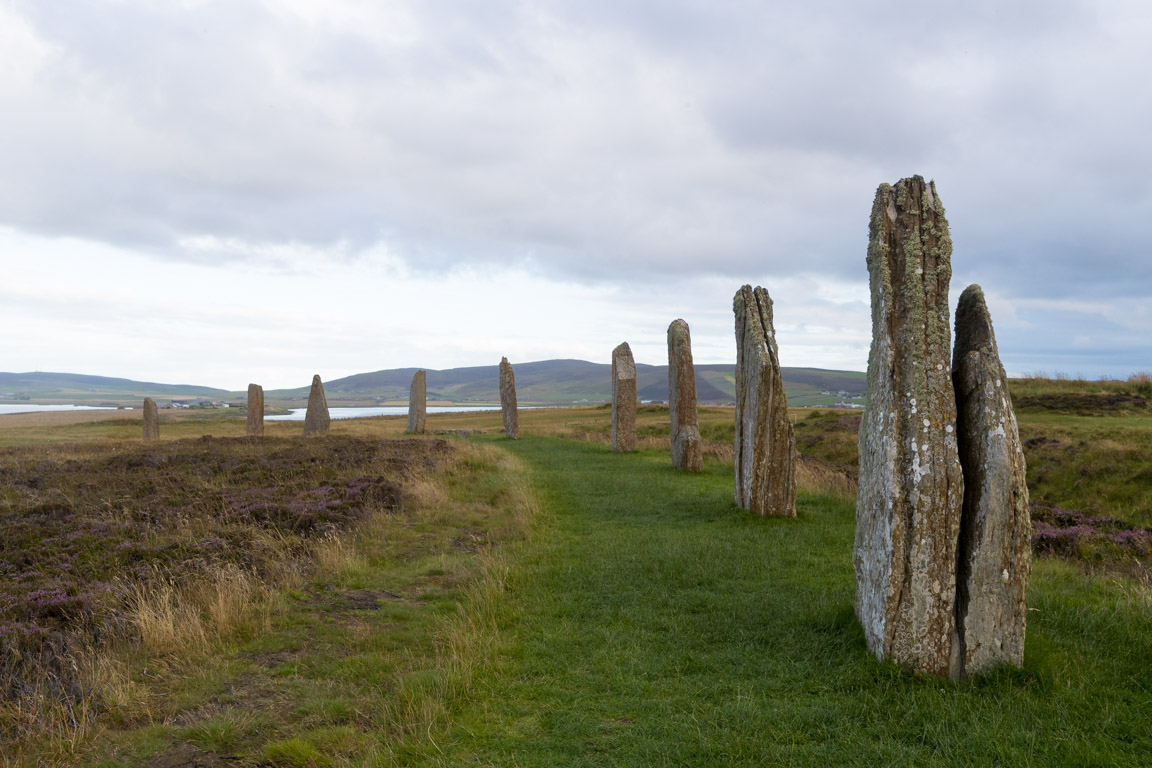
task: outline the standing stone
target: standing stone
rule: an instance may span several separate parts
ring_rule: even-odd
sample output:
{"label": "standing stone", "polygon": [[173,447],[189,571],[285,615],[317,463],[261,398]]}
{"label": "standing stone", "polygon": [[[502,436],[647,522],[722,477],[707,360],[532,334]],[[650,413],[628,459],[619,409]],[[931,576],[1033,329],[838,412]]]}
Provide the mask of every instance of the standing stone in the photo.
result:
{"label": "standing stone", "polygon": [[698,428],[696,386],[689,328],[685,320],[677,319],[670,324],[668,331],[670,432],[672,461],[674,466],[682,470],[697,471],[702,470],[702,457],[700,435]]}
{"label": "standing stone", "polygon": [[319,375],[314,375],[309,396],[304,426],[304,435],[322,435],[328,432],[330,424],[330,418],[323,386]]}
{"label": "standing stone", "polygon": [[795,439],[788,413],[773,325],[772,301],[766,290],[745,285],[734,296],[735,330],[737,344],[735,434],[735,500],[738,507],[759,515],[796,517],[794,473]]}
{"label": "standing stone", "polygon": [[956,313],[952,378],[955,386],[959,456],[964,472],[964,491],[957,572],[957,620],[963,676],[1002,664],[1022,666],[1026,619],[1026,593],[1031,570],[1030,543],[1032,533],[1024,459],[1013,409],[990,318],[980,286],[972,284],[961,295]]}
{"label": "standing stone", "polygon": [[873,335],[869,359],[867,403],[859,433],[859,472],[854,563],[857,585],[855,608],[869,648],[876,656],[934,676],[959,676],[959,645],[955,629],[956,561],[964,483],[957,450],[955,397],[951,380],[948,292],[950,277],[951,242],[943,207],[932,184],[918,176],[878,188],[872,212],[867,260],[870,278]]}
{"label": "standing stone", "polygon": [[637,450],[635,423],[637,406],[637,393],[636,370],[633,355],[626,341],[612,351],[612,423],[611,436],[613,450],[623,452]]}
{"label": "standing stone", "polygon": [[249,436],[264,436],[264,393],[260,385],[250,383],[248,389],[246,433]]}
{"label": "standing stone", "polygon": [[499,383],[504,429],[507,437],[515,439],[519,438],[517,403],[514,374],[512,367],[506,357],[502,357],[499,369],[500,374]]}
{"label": "standing stone", "polygon": [[143,440],[154,440],[159,438],[159,423],[157,407],[154,401],[150,398],[145,398],[143,402]]}
{"label": "standing stone", "polygon": [[409,410],[406,433],[425,434],[426,416],[426,371],[418,370],[413,377],[410,388]]}

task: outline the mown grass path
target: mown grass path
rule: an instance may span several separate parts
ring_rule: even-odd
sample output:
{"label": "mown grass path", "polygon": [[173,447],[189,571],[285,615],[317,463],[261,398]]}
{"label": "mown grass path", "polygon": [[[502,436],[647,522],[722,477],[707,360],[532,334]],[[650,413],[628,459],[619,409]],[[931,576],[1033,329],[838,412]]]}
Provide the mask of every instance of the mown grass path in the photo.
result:
{"label": "mown grass path", "polygon": [[504,649],[493,670],[481,675],[472,701],[456,714],[452,729],[413,762],[447,765],[551,766],[766,765],[1146,765],[1152,758],[1152,611],[1146,591],[1111,580],[1092,580],[1059,563],[1037,563],[1025,669],[958,686],[904,674],[869,657],[852,615],[853,579],[851,563],[854,511],[850,501],[801,495],[797,520],[756,519],[736,510],[731,500],[731,468],[712,464],[700,476],[675,472],[662,452],[616,455],[600,444],[528,437],[501,444],[530,466],[544,516],[533,539],[517,552],[500,629]]}

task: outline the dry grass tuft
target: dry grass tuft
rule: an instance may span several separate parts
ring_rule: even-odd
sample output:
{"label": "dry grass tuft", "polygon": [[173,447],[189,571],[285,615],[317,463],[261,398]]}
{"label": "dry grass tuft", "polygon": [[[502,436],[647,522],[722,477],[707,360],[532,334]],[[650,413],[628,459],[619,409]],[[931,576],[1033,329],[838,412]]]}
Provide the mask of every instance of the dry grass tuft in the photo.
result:
{"label": "dry grass tuft", "polygon": [[351,534],[342,535],[332,532],[314,543],[312,548],[313,560],[321,570],[338,573],[350,570],[358,564],[359,558]]}
{"label": "dry grass tuft", "polygon": [[442,484],[430,479],[421,477],[406,481],[402,486],[402,501],[405,508],[414,509],[425,509],[445,506],[448,502],[448,496]]}
{"label": "dry grass tuft", "polygon": [[200,655],[208,645],[208,636],[200,611],[171,585],[163,584],[157,587],[142,585],[132,585],[127,612],[130,622],[137,632],[142,646],[149,653],[164,654],[180,651],[185,653]]}
{"label": "dry grass tuft", "polygon": [[150,585],[136,583],[129,586],[127,617],[144,650],[150,654],[161,655],[178,653],[186,659],[203,654],[220,638],[250,634],[270,628],[270,587],[253,573],[229,564],[207,577],[182,586],[165,583]]}

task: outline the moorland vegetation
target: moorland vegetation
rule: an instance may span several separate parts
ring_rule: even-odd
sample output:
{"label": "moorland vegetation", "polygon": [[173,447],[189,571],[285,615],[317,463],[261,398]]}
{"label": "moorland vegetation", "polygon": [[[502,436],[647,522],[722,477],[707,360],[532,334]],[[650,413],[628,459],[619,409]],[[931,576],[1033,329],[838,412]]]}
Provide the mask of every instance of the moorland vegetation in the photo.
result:
{"label": "moorland vegetation", "polygon": [[704,472],[688,476],[670,467],[667,408],[644,405],[637,414],[638,453],[612,453],[608,406],[522,412],[520,441],[503,439],[499,413],[431,414],[426,438],[404,438],[405,417],[336,421],[326,438],[303,439],[299,423],[269,422],[265,439],[245,439],[241,414],[164,413],[160,442],[140,443],[138,419],[57,414],[9,417],[0,429],[0,631],[3,650],[0,754],[8,765],[164,765],[197,759],[204,765],[325,766],[504,764],[534,765],[771,764],[1140,764],[1152,747],[1149,713],[1152,646],[1152,503],[1147,456],[1152,455],[1152,381],[1090,382],[1036,376],[1011,382],[1028,463],[1036,555],[1024,667],[958,685],[908,675],[869,656],[851,610],[857,411],[793,409],[800,460],[797,520],[767,520],[739,513],[732,501],[733,409],[701,407]]}

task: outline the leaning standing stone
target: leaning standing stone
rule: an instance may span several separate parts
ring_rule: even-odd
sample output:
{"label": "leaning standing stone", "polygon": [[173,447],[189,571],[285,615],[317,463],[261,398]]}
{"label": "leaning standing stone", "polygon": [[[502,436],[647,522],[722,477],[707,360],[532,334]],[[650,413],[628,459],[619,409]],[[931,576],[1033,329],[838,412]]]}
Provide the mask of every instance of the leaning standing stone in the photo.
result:
{"label": "leaning standing stone", "polygon": [[159,438],[159,426],[157,406],[151,398],[145,398],[143,402],[143,440],[153,440]]}
{"label": "leaning standing stone", "polygon": [[958,676],[959,649],[955,631],[956,557],[964,488],[955,432],[956,409],[951,377],[948,297],[951,243],[943,207],[932,184],[918,176],[878,188],[871,217],[868,254],[873,332],[868,371],[868,399],[858,438],[860,468],[854,559],[857,586],[855,606],[869,649],[878,657],[936,676]]}
{"label": "leaning standing stone", "polygon": [[250,384],[248,388],[246,434],[250,436],[262,436],[264,432],[264,395],[262,387],[256,384]]}
{"label": "leaning standing stone", "polygon": [[504,429],[507,437],[515,439],[519,436],[516,389],[513,369],[506,357],[502,357],[499,369],[499,383]]}
{"label": "leaning standing stone", "polygon": [[735,435],[735,500],[738,507],[760,515],[796,517],[794,473],[795,440],[788,412],[773,325],[772,300],[764,288],[745,285],[734,296],[735,329],[737,345]]}
{"label": "leaning standing stone", "polygon": [[411,384],[407,427],[406,432],[417,434],[425,433],[426,417],[426,371],[420,370],[414,374]]}
{"label": "leaning standing stone", "polygon": [[633,355],[626,341],[612,351],[612,423],[611,434],[613,451],[636,451],[636,432],[635,425],[637,404],[636,371]]}
{"label": "leaning standing stone", "polygon": [[964,471],[964,495],[959,544],[956,610],[963,674],[970,674],[1002,664],[1022,666],[1026,619],[1026,594],[1030,573],[1031,525],[1025,463],[1005,373],[1001,364],[990,318],[980,286],[972,284],[961,295],[956,313],[952,377],[956,392],[959,457]]}
{"label": "leaning standing stone", "polygon": [[319,375],[314,375],[309,396],[304,426],[304,435],[322,435],[328,432],[330,424],[330,418],[323,386]]}
{"label": "leaning standing stone", "polygon": [[670,324],[668,331],[670,432],[671,436],[671,452],[673,465],[679,469],[698,471],[702,469],[702,457],[697,415],[697,402],[694,369],[689,328],[685,320],[677,319]]}

